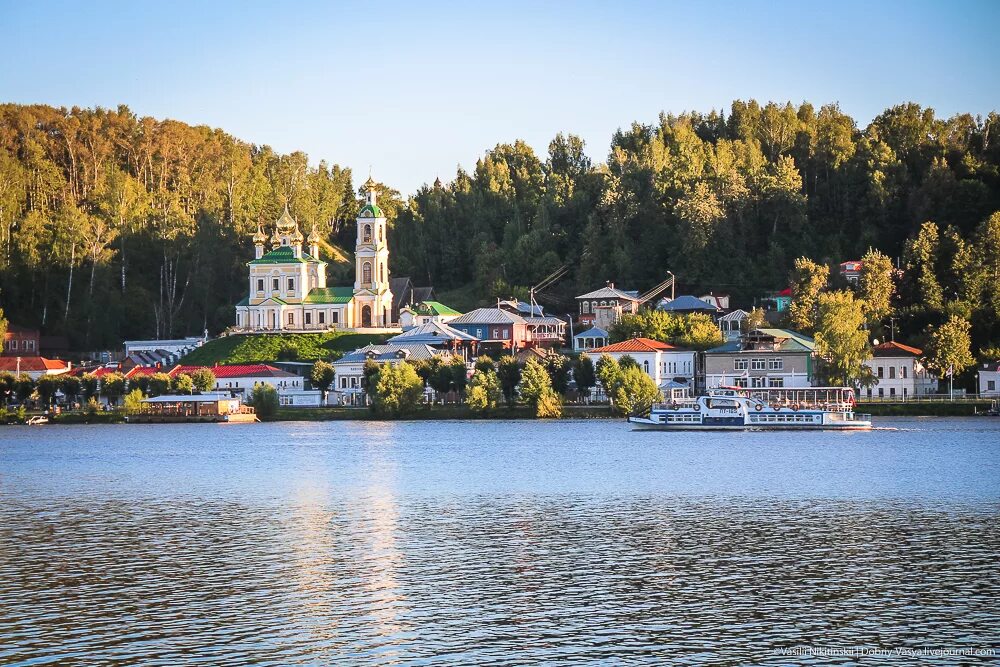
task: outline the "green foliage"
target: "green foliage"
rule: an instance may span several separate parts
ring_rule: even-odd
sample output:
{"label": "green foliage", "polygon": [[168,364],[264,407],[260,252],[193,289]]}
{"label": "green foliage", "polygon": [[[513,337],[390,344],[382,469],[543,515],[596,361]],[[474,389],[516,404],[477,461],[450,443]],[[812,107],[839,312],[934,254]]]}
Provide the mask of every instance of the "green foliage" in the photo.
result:
{"label": "green foliage", "polygon": [[509,407],[515,403],[517,386],[521,382],[522,372],[516,358],[510,354],[500,357],[497,363],[497,373],[500,381],[503,394]]}
{"label": "green foliage", "polygon": [[193,394],[195,386],[192,376],[186,373],[180,373],[172,378],[171,385],[172,392],[178,394]]}
{"label": "green foliage", "polygon": [[914,302],[926,309],[936,311],[942,309],[944,301],[943,291],[937,276],[936,266],[938,262],[939,240],[938,226],[933,222],[925,222],[921,226],[917,235],[906,243],[904,253],[905,275],[912,284]]}
{"label": "green foliage", "polygon": [[449,366],[452,378],[451,380],[453,389],[459,393],[464,392],[468,381],[468,371],[464,360],[460,357],[454,356],[450,361]]}
{"label": "green foliage", "polygon": [[471,409],[478,412],[488,411],[497,408],[503,395],[501,384],[496,372],[490,369],[475,371],[469,382],[465,403]]}
{"label": "green foliage", "polygon": [[256,416],[262,421],[272,419],[277,413],[279,406],[279,399],[277,390],[268,383],[257,383],[254,387],[250,395],[249,404],[254,408]]}
{"label": "green foliage", "polygon": [[868,368],[864,363],[871,355],[865,323],[865,303],[857,300],[850,291],[823,292],[818,296],[815,339],[817,356],[822,360],[821,369],[827,383],[853,387],[866,377]]}
{"label": "green foliage", "polygon": [[544,359],[544,366],[546,371],[549,376],[552,388],[557,394],[565,395],[568,385],[569,377],[572,367],[571,360],[567,357],[558,353],[552,352]]}
{"label": "green foliage", "polygon": [[618,363],[619,367],[623,370],[630,368],[639,368],[639,365],[635,358],[630,355],[626,354],[618,358]]}
{"label": "green foliage", "polygon": [[816,309],[820,292],[827,287],[830,269],[803,256],[794,261],[794,268],[789,279],[791,283],[792,295],[792,304],[790,310],[790,320],[793,329],[805,333],[812,333],[815,329]]}
{"label": "green foliage", "polygon": [[602,354],[595,365],[596,376],[609,399],[613,401],[613,388],[617,383],[622,373],[622,368],[618,361],[607,354]]}
{"label": "green foliage", "polygon": [[5,404],[10,401],[14,394],[17,382],[17,378],[13,373],[4,371],[6,372],[0,372],[0,404]]}
{"label": "green foliage", "polygon": [[893,277],[894,269],[892,262],[889,258],[877,250],[871,249],[863,256],[859,282],[859,295],[865,306],[866,319],[871,324],[877,323],[892,314],[892,300],[895,290],[895,286]]}
{"label": "green foliage", "polygon": [[32,396],[35,390],[35,381],[28,375],[23,373],[17,377],[14,388],[14,394],[18,402],[22,403]]}
{"label": "green foliage", "polygon": [[929,343],[928,366],[937,373],[938,377],[956,376],[964,370],[975,363],[971,350],[970,325],[968,321],[953,315],[943,324],[938,327],[930,334]]}
{"label": "green foliage", "polygon": [[372,404],[373,410],[378,415],[395,418],[411,414],[423,403],[423,383],[411,364],[404,362],[394,365],[385,362],[379,369],[375,393]]}
{"label": "green foliage", "polygon": [[103,375],[100,379],[100,393],[110,404],[115,405],[120,397],[124,394],[126,386],[126,378],[120,373],[114,372]]}
{"label": "green foliage", "polygon": [[80,397],[82,389],[82,384],[80,378],[76,376],[68,374],[60,375],[60,389],[68,402],[76,401]]}
{"label": "green foliage", "polygon": [[144,396],[142,390],[137,388],[132,390],[125,395],[124,400],[124,408],[125,414],[130,415],[137,414],[141,409]]}
{"label": "green foliage", "polygon": [[597,379],[594,364],[590,357],[584,354],[579,356],[573,365],[573,377],[577,387],[578,392],[585,397],[589,396],[590,391],[596,384]]}
{"label": "green foliage", "polygon": [[36,380],[36,390],[40,400],[45,407],[51,404],[60,385],[60,380],[57,376],[47,375],[43,375]]}
{"label": "green foliage", "polygon": [[550,377],[545,366],[533,358],[529,358],[522,372],[520,387],[520,396],[528,404],[535,408],[537,418],[554,418],[561,416],[561,404],[558,394],[554,391]]}
{"label": "green foliage", "polygon": [[613,404],[620,413],[626,415],[635,415],[643,413],[649,410],[652,404],[662,399],[661,393],[652,378],[640,369],[636,367],[628,367],[621,370],[620,374],[614,377],[610,393],[613,399]]}
{"label": "green foliage", "polygon": [[675,314],[658,310],[643,310],[636,313],[623,313],[619,320],[612,325],[609,333],[612,343],[639,337],[647,338],[678,346],[701,350],[720,345],[723,338],[718,327],[709,315],[699,313],[683,314]]}
{"label": "green foliage", "polygon": [[93,373],[85,373],[81,378],[81,391],[84,398],[89,400],[91,398],[97,395],[99,387],[99,380]]}
{"label": "green foliage", "polygon": [[313,386],[321,391],[325,394],[333,383],[335,378],[335,370],[332,364],[322,360],[317,360],[313,365],[310,372],[310,379]]}
{"label": "green foliage", "polygon": [[191,374],[191,379],[195,390],[202,392],[208,392],[214,389],[216,384],[216,378],[213,372],[207,368],[199,368]]}
{"label": "green foliage", "polygon": [[161,372],[153,374],[150,378],[147,390],[150,396],[153,397],[166,394],[171,390],[172,381],[169,375]]}
{"label": "green foliage", "polygon": [[381,334],[358,334],[335,331],[322,333],[294,334],[237,334],[214,339],[197,348],[183,358],[180,362],[186,365],[210,366],[218,364],[229,364],[279,361],[283,352],[286,357],[294,350],[294,359],[301,361],[327,360],[372,343],[377,344],[383,343],[388,336]]}
{"label": "green foliage", "polygon": [[370,399],[375,396],[379,375],[381,369],[378,363],[372,359],[367,359],[363,365],[361,384]]}
{"label": "green foliage", "polygon": [[742,328],[744,332],[749,332],[764,327],[766,324],[766,320],[764,310],[758,307],[754,307],[749,313],[747,317],[742,324]]}
{"label": "green foliage", "polygon": [[535,405],[535,411],[536,417],[544,419],[547,418],[558,418],[562,416],[562,405],[559,394],[554,391],[549,391],[540,395]]}
{"label": "green foliage", "polygon": [[474,371],[496,371],[496,364],[489,356],[481,355],[476,360],[474,366]]}
{"label": "green foliage", "polygon": [[711,316],[701,313],[693,313],[683,316],[683,335],[674,342],[682,347],[697,350],[704,350],[721,345],[723,340],[721,331]]}

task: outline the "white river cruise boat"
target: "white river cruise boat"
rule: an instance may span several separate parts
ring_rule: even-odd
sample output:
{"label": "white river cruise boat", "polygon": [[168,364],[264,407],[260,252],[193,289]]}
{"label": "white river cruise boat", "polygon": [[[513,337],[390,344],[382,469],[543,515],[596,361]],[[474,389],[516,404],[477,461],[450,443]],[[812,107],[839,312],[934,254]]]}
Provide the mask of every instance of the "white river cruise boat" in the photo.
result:
{"label": "white river cruise boat", "polygon": [[872,428],[871,415],[855,413],[854,391],[845,387],[823,387],[788,389],[750,389],[734,387],[722,387],[695,398],[675,398],[666,403],[654,404],[647,416],[635,416],[628,418],[634,430],[772,430],[776,429],[807,430],[811,429],[860,430]]}

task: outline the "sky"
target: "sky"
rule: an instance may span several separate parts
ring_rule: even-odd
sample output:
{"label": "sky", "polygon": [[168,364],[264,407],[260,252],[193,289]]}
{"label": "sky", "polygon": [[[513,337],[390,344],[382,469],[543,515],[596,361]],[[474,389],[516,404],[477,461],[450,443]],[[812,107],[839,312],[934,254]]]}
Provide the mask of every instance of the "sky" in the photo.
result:
{"label": "sky", "polygon": [[251,143],[269,145],[279,152],[305,151],[313,163],[323,160],[352,168],[358,184],[369,174],[407,194],[438,177],[450,182],[459,164],[468,170],[495,144],[524,139],[543,157],[556,132],[581,135],[593,160],[604,161],[613,132],[634,122],[655,123],[660,112],[727,110],[734,98],[838,104],[862,126],[888,107],[910,100],[935,109],[940,116],[1000,110],[1000,0],[825,2],[626,2],[372,2],[294,1],[60,2],[0,0],[0,102],[43,103],[58,106],[129,106],[136,114],[213,126]]}

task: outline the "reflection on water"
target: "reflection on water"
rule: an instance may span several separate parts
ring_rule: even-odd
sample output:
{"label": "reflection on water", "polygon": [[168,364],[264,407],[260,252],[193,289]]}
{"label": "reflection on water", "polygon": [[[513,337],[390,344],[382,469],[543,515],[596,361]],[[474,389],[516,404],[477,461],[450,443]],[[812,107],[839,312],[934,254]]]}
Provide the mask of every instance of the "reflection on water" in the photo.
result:
{"label": "reflection on water", "polygon": [[[262,453],[244,444],[248,432],[225,431],[211,444],[178,441],[177,432],[148,431],[147,455],[136,458],[134,439],[92,450],[91,438],[129,437],[139,430],[79,431],[77,444],[39,448],[39,442],[0,440],[0,664],[93,663],[314,664],[444,662],[472,664],[646,660],[651,663],[802,663],[775,654],[775,648],[797,646],[1000,647],[1000,497],[970,472],[953,485],[978,485],[971,495],[889,492],[931,483],[931,472],[899,452],[878,454],[885,443],[823,451],[830,442],[800,443],[803,459],[867,469],[872,455],[896,462],[894,472],[906,481],[831,497],[821,478],[809,484],[793,469],[786,472],[793,494],[778,484],[763,494],[769,475],[728,490],[713,482],[719,451],[657,448],[659,441],[617,441],[611,424],[580,426],[587,435],[607,434],[599,450],[570,430],[518,425],[510,433],[493,425],[403,425],[391,431],[358,426],[334,444],[326,425],[285,426],[285,439]],[[948,445],[958,475],[979,465],[995,476],[999,456],[971,437],[969,446]],[[678,482],[673,490],[639,477],[639,469],[701,471],[701,486]],[[770,439],[747,456],[766,467],[779,462]],[[600,476],[590,469],[595,450],[621,462]],[[538,472],[564,467],[574,482],[550,475],[552,489]],[[525,443],[540,434],[553,449]],[[448,445],[452,436],[465,443],[461,452]]]}

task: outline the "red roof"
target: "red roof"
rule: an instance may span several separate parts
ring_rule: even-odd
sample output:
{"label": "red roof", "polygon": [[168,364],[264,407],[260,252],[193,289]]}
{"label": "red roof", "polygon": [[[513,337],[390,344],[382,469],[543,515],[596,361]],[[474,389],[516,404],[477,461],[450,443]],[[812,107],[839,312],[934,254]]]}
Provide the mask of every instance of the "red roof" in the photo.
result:
{"label": "red roof", "polygon": [[151,376],[157,373],[163,372],[163,369],[156,367],[150,367],[136,366],[129,370],[125,375],[126,378],[131,378],[141,376]]}
{"label": "red roof", "polygon": [[211,367],[203,366],[181,365],[176,366],[168,372],[171,377],[181,374],[192,374],[201,369],[205,368],[211,371],[217,379],[243,377],[291,377],[295,375],[268,364],[234,364],[232,365],[220,365]]}
{"label": "red roof", "polygon": [[647,338],[634,338],[632,339],[589,350],[589,352],[597,353],[616,352],[651,352],[678,349],[671,345]]}
{"label": "red roof", "polygon": [[52,371],[69,370],[69,363],[61,360],[54,360],[36,356],[20,357],[20,363],[18,364],[18,357],[0,357],[0,372],[7,372],[16,373],[20,368],[20,372],[25,373],[48,371]]}
{"label": "red roof", "polygon": [[893,341],[888,341],[873,347],[873,355],[878,357],[904,356],[919,356],[924,353],[921,349],[906,345]]}
{"label": "red roof", "polygon": [[778,296],[792,296],[792,291],[790,287],[787,288],[778,292]]}

